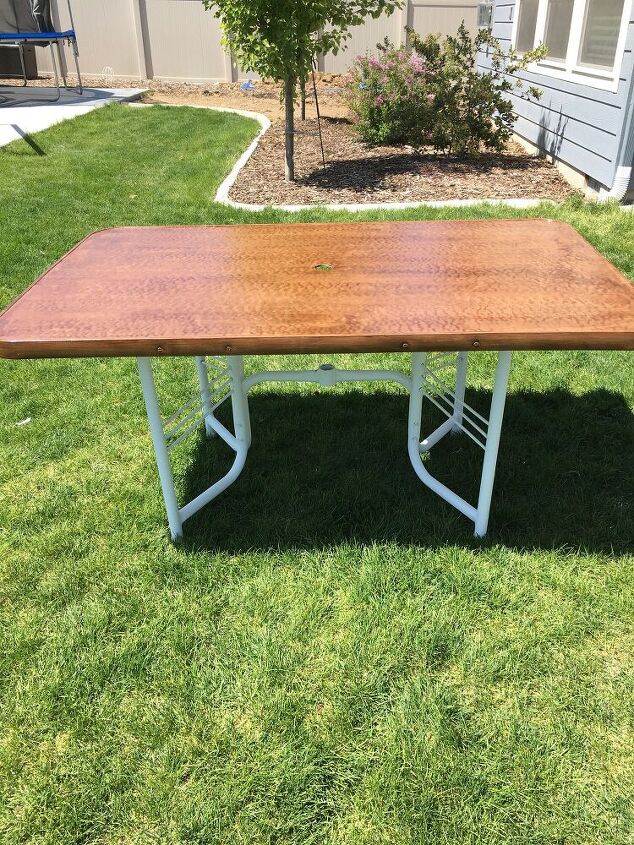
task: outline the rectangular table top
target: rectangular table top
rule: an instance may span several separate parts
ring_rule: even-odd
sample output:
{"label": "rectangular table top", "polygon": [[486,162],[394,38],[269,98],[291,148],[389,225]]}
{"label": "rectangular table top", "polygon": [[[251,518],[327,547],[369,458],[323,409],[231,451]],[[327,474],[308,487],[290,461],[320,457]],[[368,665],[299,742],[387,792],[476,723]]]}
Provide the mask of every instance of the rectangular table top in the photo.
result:
{"label": "rectangular table top", "polygon": [[503,349],[634,349],[634,286],[566,223],[539,219],[125,228],[100,231],[88,237],[49,270],[0,315],[0,356],[13,358],[98,356],[368,351]]}

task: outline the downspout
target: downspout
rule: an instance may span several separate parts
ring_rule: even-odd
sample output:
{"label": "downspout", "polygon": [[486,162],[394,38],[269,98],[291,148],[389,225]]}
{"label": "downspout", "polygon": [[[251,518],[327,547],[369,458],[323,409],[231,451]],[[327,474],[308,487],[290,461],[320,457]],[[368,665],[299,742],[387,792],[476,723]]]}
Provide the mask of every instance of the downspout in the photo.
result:
{"label": "downspout", "polygon": [[634,167],[618,167],[612,187],[609,191],[602,189],[598,197],[599,202],[606,202],[614,200],[620,203],[624,201],[630,189]]}
{"label": "downspout", "polygon": [[609,191],[601,191],[598,198],[600,202],[615,200],[620,203],[624,201],[633,182],[634,164],[634,69],[631,75],[628,101],[627,101],[623,135],[618,157],[618,165],[612,187]]}

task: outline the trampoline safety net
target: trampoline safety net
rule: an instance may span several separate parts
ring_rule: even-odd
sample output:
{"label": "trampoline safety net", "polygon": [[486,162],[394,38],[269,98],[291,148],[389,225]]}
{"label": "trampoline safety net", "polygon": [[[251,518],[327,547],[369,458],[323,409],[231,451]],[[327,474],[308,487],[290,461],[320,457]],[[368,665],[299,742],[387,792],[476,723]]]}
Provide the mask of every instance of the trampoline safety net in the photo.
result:
{"label": "trampoline safety net", "polygon": [[[36,33],[41,32],[50,33],[54,31],[50,10],[50,0],[0,0],[0,33],[12,34],[25,33]],[[49,42],[45,41],[41,45],[44,46]]]}
{"label": "trampoline safety net", "polygon": [[[57,31],[52,20],[50,0],[0,0],[0,46],[18,47],[20,56],[24,86],[28,85],[24,54],[25,45],[50,47],[57,98],[59,99],[61,92],[59,80],[58,63],[55,56],[54,45],[56,45],[65,87],[68,88],[66,77],[66,65],[61,48],[61,43],[66,42],[71,48],[78,80],[77,93],[82,94],[83,90],[78,58],[79,55],[74,27],[70,0],[67,0],[68,14],[71,29],[63,31]],[[37,36],[41,33],[41,41]]]}

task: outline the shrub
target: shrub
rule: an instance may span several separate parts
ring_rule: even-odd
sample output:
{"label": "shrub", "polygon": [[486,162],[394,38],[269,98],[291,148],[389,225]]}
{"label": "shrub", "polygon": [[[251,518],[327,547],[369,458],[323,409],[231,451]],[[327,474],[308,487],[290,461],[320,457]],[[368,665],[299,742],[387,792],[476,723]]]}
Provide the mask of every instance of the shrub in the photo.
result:
{"label": "shrub", "polygon": [[[480,29],[473,39],[463,23],[455,37],[428,36],[424,39],[408,29],[411,48],[396,48],[387,40],[378,46],[379,58],[358,57],[353,67],[351,80],[347,90],[347,100],[362,138],[372,144],[405,142],[418,147],[431,146],[437,151],[464,156],[476,155],[483,149],[498,151],[503,149],[511,135],[516,116],[508,94],[512,89],[539,98],[541,92],[514,77],[517,72],[545,54],[543,46],[521,56],[511,49],[507,54],[487,29]],[[481,50],[487,50],[490,72],[478,73],[477,58]]]}
{"label": "shrub", "polygon": [[352,78],[346,89],[348,105],[356,118],[359,132],[366,141],[373,144],[394,143],[425,143],[426,127],[432,117],[426,62],[421,56],[404,47],[397,48],[387,41],[379,46],[379,57],[358,56],[352,68]]}

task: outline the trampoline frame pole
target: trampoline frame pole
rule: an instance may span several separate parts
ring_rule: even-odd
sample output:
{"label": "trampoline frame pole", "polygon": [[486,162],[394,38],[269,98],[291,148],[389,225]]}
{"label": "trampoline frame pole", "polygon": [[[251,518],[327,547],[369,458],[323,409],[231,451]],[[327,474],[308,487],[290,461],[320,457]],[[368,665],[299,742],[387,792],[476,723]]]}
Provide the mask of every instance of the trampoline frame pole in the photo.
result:
{"label": "trampoline frame pole", "polygon": [[61,90],[57,62],[55,55],[54,45],[54,41],[49,41],[49,48],[50,48],[52,64],[57,92],[57,96],[55,101],[59,100],[61,96]]}
{"label": "trampoline frame pole", "polygon": [[27,74],[24,53],[24,44],[20,43],[15,46],[19,49],[18,50],[23,78],[23,87],[27,87],[28,82],[27,78]]}
{"label": "trampoline frame pole", "polygon": [[[73,51],[73,55],[78,81],[78,92],[81,96],[83,93],[83,86],[79,64],[79,51],[76,37],[71,40],[71,46]],[[67,5],[70,25],[73,32],[75,32],[75,26],[71,3],[71,0],[67,0]]]}

